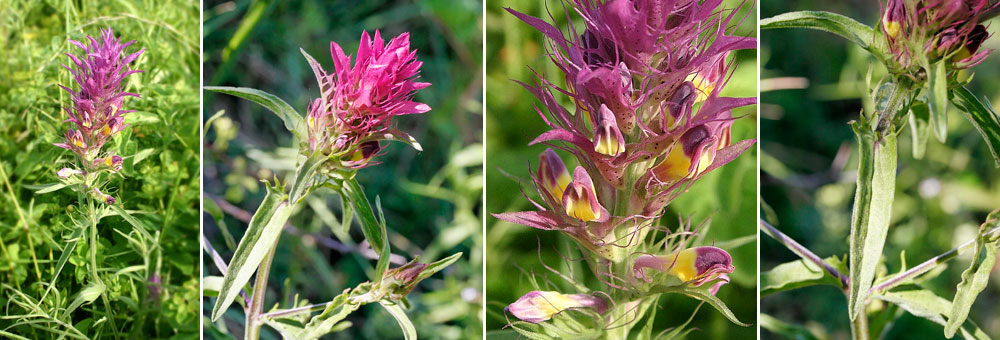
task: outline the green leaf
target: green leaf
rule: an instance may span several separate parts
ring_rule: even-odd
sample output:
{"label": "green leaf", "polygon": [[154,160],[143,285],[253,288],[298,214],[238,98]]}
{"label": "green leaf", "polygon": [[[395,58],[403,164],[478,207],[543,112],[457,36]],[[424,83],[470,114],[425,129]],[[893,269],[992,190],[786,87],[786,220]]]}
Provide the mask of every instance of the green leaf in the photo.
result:
{"label": "green leaf", "polygon": [[205,86],[205,90],[228,94],[243,98],[254,102],[268,109],[277,115],[283,122],[285,127],[297,137],[301,139],[306,136],[305,127],[302,116],[284,101],[276,96],[266,92],[255,89],[242,87],[233,87]]}
{"label": "green leaf", "polygon": [[942,60],[930,65],[929,64],[927,88],[927,95],[930,114],[930,124],[935,135],[940,142],[944,143],[947,136],[947,105],[948,101],[947,78],[945,66],[945,61]]}
{"label": "green leaf", "polygon": [[445,258],[429,264],[420,272],[414,280],[416,282],[422,281],[427,278],[444,269],[452,264],[458,260],[464,253],[460,252]]}
{"label": "green leaf", "polygon": [[90,304],[104,293],[106,287],[101,281],[93,281],[79,292],[77,296],[67,308],[65,312],[66,315],[71,315],[72,312],[81,305],[85,303]]}
{"label": "green leaf", "polygon": [[[976,241],[976,250],[971,264],[962,274],[962,281],[958,284],[945,327],[945,336],[949,338],[953,337],[957,330],[965,321],[968,317],[969,311],[978,296],[985,288],[988,282],[990,274],[996,261],[998,247],[1000,247],[1000,241],[986,242],[983,236],[979,236]],[[982,254],[985,253],[984,259],[980,260]]]}
{"label": "green leaf", "polygon": [[873,45],[872,41],[880,41],[873,29],[848,17],[839,14],[821,11],[799,11],[781,14],[760,20],[760,29],[789,28],[806,28],[824,31],[836,34],[847,39],[874,54],[882,60],[884,53],[878,45]]}
{"label": "green leaf", "polygon": [[299,166],[295,174],[295,178],[290,186],[289,197],[289,201],[293,204],[297,204],[311,187],[311,182],[316,175],[319,167],[323,165],[328,158],[321,152],[317,151],[311,155],[301,164]]}
{"label": "green leaf", "polygon": [[357,310],[361,305],[349,301],[348,290],[346,290],[329,303],[322,313],[314,317],[306,324],[303,332],[300,337],[291,337],[297,339],[314,339],[331,332],[335,329],[335,326],[353,312]]}
{"label": "green leaf", "polygon": [[865,308],[867,296],[873,282],[877,266],[882,256],[882,252],[888,230],[895,186],[896,166],[896,134],[890,131],[884,138],[878,138],[866,123],[851,122],[857,138],[859,147],[859,163],[857,185],[852,220],[852,229],[850,239],[850,277],[849,310],[850,319],[854,320]]}
{"label": "green leaf", "polygon": [[810,330],[803,326],[785,322],[775,318],[767,314],[761,313],[759,317],[760,326],[765,329],[771,332],[782,336],[787,339],[806,340],[814,340],[818,339]]}
{"label": "green leaf", "polygon": [[390,250],[385,237],[385,232],[384,221],[380,223],[375,217],[373,210],[362,188],[355,178],[353,177],[344,180],[341,190],[342,196],[350,201],[354,208],[353,210],[358,216],[362,229],[363,235],[371,247],[379,257],[374,275],[371,279],[377,283],[381,279],[383,274],[388,267]]}
{"label": "green leaf", "polygon": [[139,232],[144,238],[150,240],[154,238],[148,233],[147,229],[153,230],[145,224],[141,222],[125,210],[119,205],[109,205],[113,213],[108,215],[116,215],[120,216],[133,226],[135,230]]}
{"label": "green leaf", "polygon": [[[951,309],[951,303],[947,300],[936,295],[930,291],[914,285],[907,285],[898,287],[891,291],[873,295],[872,298],[876,298],[896,305],[902,308],[914,316],[920,317],[942,325],[946,324],[943,312]],[[969,340],[986,340],[991,339],[973,322],[967,319],[961,327],[962,337]]]}
{"label": "green leaf", "polygon": [[56,183],[50,183],[38,185],[24,185],[25,188],[32,190],[36,190],[35,194],[42,194],[51,192],[56,191],[63,188],[68,185],[65,183],[58,182]]}
{"label": "green leaf", "polygon": [[[760,295],[763,296],[788,290],[814,285],[830,285],[840,288],[841,284],[840,280],[829,273],[822,267],[812,262],[802,259],[781,264],[768,271],[761,274],[760,278],[761,286]],[[844,268],[843,263],[835,257],[829,257],[823,260],[835,268]]]}
{"label": "green leaf", "polygon": [[967,89],[963,87],[953,89],[953,104],[956,105],[966,118],[973,124],[983,137],[993,156],[997,166],[1000,166],[1000,119],[997,114],[990,105],[988,101],[981,101]]}
{"label": "green leaf", "polygon": [[679,293],[708,303],[714,307],[733,323],[748,328],[751,324],[744,323],[738,320],[734,313],[730,310],[726,304],[713,294],[711,294],[708,290],[716,281],[705,282],[700,288],[690,287],[686,285],[669,286],[665,285],[657,285],[652,287],[647,293],[647,295],[662,293]]}
{"label": "green leaf", "polygon": [[925,103],[921,102],[917,102],[910,108],[909,123],[912,135],[912,150],[914,159],[922,159],[924,154],[927,142],[929,138],[930,128],[929,121],[930,117],[929,106]]}
{"label": "green leaf", "polygon": [[414,326],[400,305],[394,302],[386,300],[380,300],[379,304],[383,306],[396,320],[404,334],[404,338],[407,340],[414,340],[418,337]]}
{"label": "green leaf", "polygon": [[241,288],[247,283],[270,249],[275,246],[284,225],[290,216],[293,206],[289,205],[285,195],[268,186],[266,196],[251,220],[247,230],[240,241],[224,276],[224,282],[219,294],[219,298],[213,307],[212,320],[217,320],[227,310],[229,306],[238,295]]}

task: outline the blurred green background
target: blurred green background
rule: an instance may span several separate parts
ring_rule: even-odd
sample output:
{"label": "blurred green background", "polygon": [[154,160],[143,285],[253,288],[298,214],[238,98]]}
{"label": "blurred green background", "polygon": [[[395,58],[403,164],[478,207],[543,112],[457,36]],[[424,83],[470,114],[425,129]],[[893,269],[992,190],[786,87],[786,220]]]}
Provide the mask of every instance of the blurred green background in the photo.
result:
{"label": "blurred green background", "polygon": [[[529,141],[548,128],[532,107],[539,102],[512,79],[534,84],[533,69],[560,85],[564,77],[544,54],[540,33],[502,9],[506,7],[548,20],[547,8],[558,20],[557,27],[567,28],[560,1],[509,0],[505,1],[486,1],[487,111],[485,118],[487,155],[487,212],[492,213],[529,210],[534,209],[522,195],[516,178],[528,179],[529,163],[537,168],[537,155],[545,150],[543,145],[527,146]],[[567,239],[555,232],[545,232],[487,217],[487,275],[487,337],[517,338],[513,330],[501,330],[507,323],[503,308],[534,288],[523,273],[534,271],[540,279],[546,272],[538,259],[555,268],[566,268],[562,256],[579,257],[567,252]],[[697,223],[707,217],[714,218],[705,241],[718,242],[756,234],[756,148],[752,148],[732,163],[705,176],[685,194],[671,204],[665,212],[662,223],[673,228],[679,215],[690,217]],[[733,282],[720,290],[718,296],[726,302],[741,321],[755,323],[756,305],[756,241],[731,250],[737,270],[731,275]],[[742,327],[732,324],[712,308],[705,306],[696,315],[690,326],[700,329],[691,334],[691,338],[725,338],[746,339],[755,338],[755,327]],[[734,52],[733,56],[738,65],[732,81],[722,93],[727,96],[753,97],[756,93],[756,50]],[[698,305],[697,300],[675,295],[663,295],[657,315],[657,331],[684,323]],[[746,117],[735,122],[732,131],[733,141],[756,137],[756,105],[735,110],[733,115]],[[739,18],[751,13],[735,34],[755,37],[755,7],[748,3],[741,8]],[[560,153],[570,169],[576,165],[567,153]],[[742,1],[726,0],[724,8],[735,8]],[[574,25],[582,30],[583,24],[574,12]],[[595,279],[589,287],[600,287]],[[533,188],[526,186],[525,191],[534,193]]]}
{"label": "blurred green background", "polygon": [[[844,255],[847,251],[857,163],[855,139],[847,123],[872,107],[865,92],[864,75],[872,64],[875,80],[885,75],[885,68],[863,50],[832,34],[802,29],[783,29],[761,31],[762,80],[761,89],[761,198],[775,211],[777,227],[821,256]],[[899,271],[902,250],[911,266],[944,252],[972,238],[988,212],[1000,206],[1000,170],[996,169],[986,143],[968,121],[951,109],[947,142],[943,144],[931,138],[924,159],[917,160],[912,157],[909,126],[899,139],[898,172],[892,222],[884,251],[889,272]],[[760,311],[784,321],[806,326],[821,338],[846,339],[850,337],[845,298],[839,290],[825,286],[805,288],[763,297]],[[761,19],[794,10],[823,10],[843,14],[873,26],[879,17],[879,4],[869,1],[801,1],[762,2]],[[993,281],[977,300],[969,317],[993,337],[1000,334],[1000,317],[996,302],[1000,297],[999,272],[994,270]],[[995,103],[1000,102],[1000,56],[994,54],[974,68],[975,76],[970,87],[972,92]],[[886,335],[886,339],[943,338],[941,325],[906,314],[895,323]],[[968,266],[970,254],[950,262],[946,272],[925,284],[941,297],[951,300],[962,270]],[[795,260],[796,256],[768,237],[761,236],[761,270],[768,270],[780,263]],[[984,48],[1000,49],[1000,39],[993,37],[984,43]],[[996,18],[987,23],[990,33],[995,34],[1000,26]],[[775,338],[775,334],[762,330],[764,338]]]}
{"label": "blurred green background", "polygon": [[[123,337],[166,338],[198,338],[198,288],[198,220],[199,176],[198,143],[199,1],[32,1],[6,0],[0,4],[0,111],[0,165],[4,169],[0,181],[0,240],[8,252],[0,258],[0,330],[38,339],[55,338],[72,326],[88,337],[112,337],[108,317],[113,318]],[[36,185],[58,182],[56,171],[77,161],[70,151],[53,146],[70,126],[61,107],[70,103],[69,95],[56,84],[77,88],[70,72],[59,65],[72,63],[63,53],[80,53],[80,49],[69,44],[68,39],[85,41],[87,35],[100,37],[100,29],[111,27],[122,41],[137,40],[127,51],[147,50],[132,66],[145,72],[128,77],[128,90],[143,97],[125,99],[125,108],[138,111],[125,116],[128,127],[104,147],[125,157],[124,178],[112,180],[108,188],[121,205],[150,227],[150,234],[161,233],[159,241],[144,240],[145,247],[160,250],[144,255],[133,249],[123,235],[133,232],[133,227],[117,216],[104,217],[98,225],[98,262],[112,307],[107,315],[103,303],[85,304],[67,316],[65,309],[89,281],[89,246],[83,242],[77,245],[44,303],[31,303],[42,297],[43,285],[53,278],[58,260],[76,227],[69,215],[79,218],[76,194],[68,189],[35,195]],[[158,271],[163,278],[164,294],[160,302],[150,298],[146,278]]]}
{"label": "blurred green background", "polygon": [[[204,85],[253,87],[276,95],[304,114],[309,99],[320,95],[313,73],[298,48],[303,48],[331,73],[334,69],[329,50],[331,41],[337,41],[348,54],[355,54],[363,29],[372,34],[378,28],[386,40],[407,31],[422,66],[421,79],[434,85],[417,93],[416,100],[432,106],[431,112],[397,118],[401,130],[409,132],[424,146],[421,153],[402,143],[384,143],[387,152],[376,160],[385,163],[358,171],[358,180],[373,202],[378,195],[385,213],[393,252],[409,260],[420,254],[426,263],[460,251],[466,253],[457,263],[419,285],[409,298],[414,307],[407,312],[423,339],[472,339],[481,337],[482,327],[482,143],[482,3],[474,0],[384,1],[204,1]],[[206,210],[204,231],[206,239],[228,260],[245,229],[249,215],[240,216],[241,212],[253,213],[265,194],[260,179],[283,178],[293,169],[297,145],[277,117],[251,101],[205,91],[204,119],[223,109],[226,115],[205,128],[204,177]],[[265,306],[287,308],[295,293],[315,304],[328,301],[345,289],[367,280],[364,270],[375,265],[352,249],[363,238],[357,225],[348,236],[339,232],[340,200],[334,192],[324,189],[311,194],[308,208],[295,213],[280,241],[272,269]],[[332,339],[388,339],[403,338],[395,320],[378,305],[369,305],[348,317],[355,325],[347,330],[327,336]],[[242,338],[243,313],[235,303],[220,321],[212,324],[205,315],[207,338]],[[206,255],[205,275],[221,275]],[[277,339],[278,334],[265,325],[263,339]],[[216,299],[203,298],[206,316]]]}

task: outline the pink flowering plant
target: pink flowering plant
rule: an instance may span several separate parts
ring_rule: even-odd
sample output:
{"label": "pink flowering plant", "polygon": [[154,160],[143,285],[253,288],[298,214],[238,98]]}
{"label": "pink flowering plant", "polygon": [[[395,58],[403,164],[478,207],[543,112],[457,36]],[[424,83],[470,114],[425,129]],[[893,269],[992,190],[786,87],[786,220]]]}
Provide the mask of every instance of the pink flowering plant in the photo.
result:
{"label": "pink flowering plant", "polygon": [[[421,63],[410,46],[409,33],[404,33],[386,41],[377,29],[373,35],[363,32],[357,54],[352,58],[335,42],[329,43],[335,71],[328,74],[317,61],[303,50],[303,55],[311,67],[319,87],[319,96],[310,102],[305,116],[300,115],[287,103],[273,95],[255,89],[231,87],[206,87],[207,90],[234,95],[260,104],[277,114],[299,142],[299,160],[292,178],[284,182],[277,179],[267,185],[267,195],[251,219],[249,226],[228,264],[205,239],[204,248],[224,276],[219,284],[205,290],[217,295],[211,314],[211,320],[218,320],[235,301],[244,308],[246,339],[258,339],[262,325],[269,325],[287,339],[314,339],[349,327],[351,323],[345,320],[351,313],[370,303],[379,303],[396,319],[408,340],[416,337],[416,330],[404,311],[409,306],[406,297],[418,283],[455,262],[463,254],[457,253],[432,263],[420,263],[419,258],[395,268],[389,268],[390,246],[387,239],[386,222],[377,197],[374,210],[354,175],[361,169],[378,164],[377,159],[387,141],[403,141],[420,150],[420,145],[407,133],[397,129],[395,122],[398,116],[427,113],[432,108],[414,100],[415,93],[431,84],[419,81]],[[349,227],[354,215],[359,220],[365,240],[377,263],[369,280],[344,291],[330,302],[302,306],[298,300],[293,308],[265,310],[263,306],[267,280],[278,239],[291,215],[305,205],[304,198],[320,188],[329,188],[339,193],[344,204],[344,225]],[[255,281],[248,285],[255,272]]]}
{"label": "pink flowering plant", "polygon": [[[982,338],[986,335],[967,316],[978,294],[985,288],[1000,245],[1000,226],[994,211],[981,226],[975,238],[948,252],[908,269],[904,261],[898,273],[887,273],[883,248],[890,231],[897,170],[897,137],[909,126],[914,160],[921,160],[932,133],[941,143],[946,143],[948,110],[957,111],[977,128],[988,145],[996,164],[1000,164],[1000,119],[989,103],[966,89],[975,66],[987,58],[992,51],[982,47],[989,36],[983,22],[997,14],[998,4],[987,0],[889,0],[881,4],[880,19],[873,28],[836,13],[809,11],[784,13],[761,21],[761,28],[808,28],[830,32],[846,38],[870,53],[884,69],[885,77],[873,79],[874,70],[870,69],[867,77],[868,95],[875,109],[862,113],[850,124],[857,138],[859,162],[849,241],[850,252],[846,260],[835,257],[823,259],[798,243],[767,222],[760,220],[760,229],[805,260],[781,265],[763,274],[764,295],[813,284],[828,284],[841,288],[846,295],[853,339],[866,339],[884,334],[887,316],[890,321],[899,315],[890,313],[897,307],[942,325],[946,337]],[[943,263],[971,250],[973,255],[950,301],[921,286],[919,282],[940,274]]]}
{"label": "pink flowering plant", "polygon": [[[122,173],[123,156],[116,153],[115,145],[122,145],[120,139],[130,138],[119,133],[129,126],[125,122],[125,116],[134,111],[127,108],[126,98],[140,96],[126,91],[130,77],[143,71],[134,68],[134,63],[146,49],[130,48],[136,41],[123,42],[109,26],[101,31],[98,37],[88,36],[82,41],[68,40],[76,51],[64,53],[69,61],[61,66],[72,75],[73,83],[59,86],[69,94],[69,102],[63,107],[69,124],[62,141],[53,145],[70,151],[74,160],[55,173],[61,182],[45,186],[36,193],[45,193],[65,188],[77,192],[79,212],[73,219],[82,226],[63,250],[63,259],[72,254],[80,240],[88,242],[90,282],[79,294],[80,303],[73,304],[78,307],[82,303],[92,303],[100,298],[106,313],[110,315],[112,311],[110,286],[117,285],[116,278],[98,272],[103,267],[98,264],[98,225],[104,217],[117,215],[122,217],[136,228],[130,238],[154,242],[159,239],[159,233],[152,235],[143,224],[122,208],[111,187],[114,181],[125,178]],[[157,295],[160,289],[158,274],[145,273],[150,296]],[[112,333],[118,336],[120,331],[113,316],[108,319]],[[53,285],[49,285],[42,298],[52,292]],[[56,282],[61,270],[55,272],[52,282]],[[69,307],[69,313],[77,307]],[[85,231],[88,236],[80,237]],[[144,268],[150,268],[148,261]],[[112,143],[117,137],[118,143]]]}
{"label": "pink flowering plant", "polygon": [[[735,269],[729,252],[704,240],[705,229],[684,220],[675,231],[659,225],[666,207],[706,174],[734,160],[755,143],[755,139],[731,141],[730,130],[740,117],[734,117],[731,110],[755,104],[757,99],[721,96],[736,67],[730,55],[732,51],[756,49],[756,39],[732,33],[744,18],[737,17],[738,9],[724,8],[721,1],[619,0],[597,1],[564,1],[566,20],[577,14],[584,24],[560,27],[509,8],[508,12],[543,34],[546,55],[563,76],[556,81],[537,73],[534,84],[520,83],[541,105],[535,109],[549,129],[529,143],[546,145],[530,175],[533,211],[493,213],[500,220],[562,234],[578,246],[591,275],[600,285],[588,286],[582,274],[551,270],[575,289],[571,291],[553,291],[556,286],[535,281],[535,288],[504,309],[510,326],[528,338],[576,337],[600,339],[651,338],[657,300],[664,294],[680,294],[708,303],[734,323],[745,326],[717,295]],[[676,336],[690,330],[678,320],[678,326],[665,337]],[[566,162],[555,150],[560,150],[572,156]]]}

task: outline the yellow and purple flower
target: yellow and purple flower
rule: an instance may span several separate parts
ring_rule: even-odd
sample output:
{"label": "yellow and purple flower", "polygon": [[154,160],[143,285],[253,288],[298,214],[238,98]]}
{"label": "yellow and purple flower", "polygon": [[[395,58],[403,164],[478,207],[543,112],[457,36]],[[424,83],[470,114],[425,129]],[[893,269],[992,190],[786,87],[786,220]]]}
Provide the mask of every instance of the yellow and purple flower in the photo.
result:
{"label": "yellow and purple flower", "polygon": [[403,33],[386,43],[377,29],[373,38],[364,31],[352,68],[351,59],[336,42],[331,42],[331,54],[336,70],[329,75],[307,55],[321,89],[321,96],[310,103],[306,120],[310,151],[320,150],[327,153],[345,153],[344,164],[350,167],[363,167],[381,149],[378,140],[391,139],[409,140],[410,136],[396,129],[393,120],[395,116],[424,113],[431,109],[428,105],[413,100],[416,91],[428,87],[430,83],[417,81],[422,63],[416,59],[416,51],[410,49],[409,33]]}
{"label": "yellow and purple flower", "polygon": [[507,307],[505,310],[515,317],[521,320],[533,323],[539,323],[550,319],[554,316],[566,310],[589,308],[600,314],[604,313],[608,307],[607,301],[603,298],[585,294],[564,294],[553,291],[533,291],[526,294]]}
{"label": "yellow and purple flower", "polygon": [[734,269],[731,256],[723,249],[710,246],[702,246],[683,250],[667,255],[643,255],[635,259],[633,267],[636,277],[646,280],[650,280],[645,269],[652,269],[667,273],[685,283],[698,287],[708,282],[716,281],[714,285],[709,289],[710,293],[715,294],[721,286],[729,282],[728,274],[732,273]]}

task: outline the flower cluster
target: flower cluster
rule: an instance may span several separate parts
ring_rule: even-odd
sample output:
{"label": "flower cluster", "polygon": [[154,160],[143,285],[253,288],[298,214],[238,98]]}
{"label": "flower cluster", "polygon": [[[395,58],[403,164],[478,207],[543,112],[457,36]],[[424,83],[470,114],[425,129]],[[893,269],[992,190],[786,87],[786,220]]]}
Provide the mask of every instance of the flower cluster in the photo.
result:
{"label": "flower cluster", "polygon": [[988,56],[990,50],[980,50],[981,45],[988,35],[985,26],[979,23],[980,16],[998,5],[987,0],[954,0],[950,1],[930,0],[909,1],[905,0],[889,0],[882,11],[881,24],[883,34],[894,60],[904,70],[912,66],[916,52],[926,56],[931,62],[944,58],[951,60],[953,69],[964,69],[980,63]]}
{"label": "flower cluster", "polygon": [[[735,159],[756,141],[748,140],[731,143],[732,109],[756,103],[756,98],[733,98],[719,96],[729,79],[733,64],[726,59],[731,51],[756,48],[756,39],[733,35],[730,24],[738,11],[719,9],[721,1],[676,0],[568,0],[567,13],[579,13],[585,26],[581,32],[571,26],[569,36],[546,21],[508,9],[511,14],[543,33],[548,56],[564,75],[564,86],[559,86],[538,75],[538,85],[521,83],[546,109],[536,109],[551,129],[530,143],[550,145],[539,157],[538,171],[530,175],[542,202],[533,202],[538,210],[493,214],[498,219],[544,230],[557,230],[566,234],[607,264],[634,266],[640,275],[644,267],[666,271],[695,287],[707,282],[728,283],[727,273],[732,272],[731,260],[724,250],[710,247],[691,250],[667,249],[667,255],[635,258],[646,235],[667,205],[703,175]],[[552,147],[572,154],[579,164],[571,173]],[[559,104],[555,93],[569,96],[575,113]],[[668,257],[685,261],[675,266],[663,262]],[[622,277],[611,272],[597,276]]]}
{"label": "flower cluster", "polygon": [[334,74],[328,74],[308,56],[321,90],[321,96],[310,103],[306,119],[309,152],[321,151],[327,154],[343,155],[341,165],[354,168],[365,166],[371,158],[381,150],[379,141],[387,139],[410,139],[408,135],[395,129],[393,122],[394,116],[423,113],[430,110],[430,106],[412,100],[416,91],[428,87],[430,83],[417,81],[422,63],[416,59],[416,51],[410,49],[409,33],[404,33],[394,38],[386,44],[377,29],[373,39],[364,31],[353,67],[350,58],[337,43],[331,41],[331,53],[335,67]]}
{"label": "flower cluster", "polygon": [[[82,169],[63,168],[58,173],[59,177],[66,178],[104,171],[117,172],[121,170],[122,157],[103,150],[103,146],[116,134],[125,128],[124,115],[134,111],[123,109],[124,97],[139,97],[138,94],[125,92],[126,78],[131,75],[142,71],[130,68],[130,64],[143,53],[145,49],[129,54],[125,50],[136,41],[123,42],[117,38],[111,28],[102,29],[99,39],[87,35],[87,42],[68,40],[70,44],[82,50],[79,54],[66,53],[72,62],[71,66],[61,65],[73,74],[77,89],[59,85],[70,94],[72,103],[64,108],[68,117],[67,121],[73,123],[75,127],[67,130],[64,142],[55,145],[72,151],[79,158]],[[94,188],[95,194],[101,196],[100,200],[113,204],[114,198]]]}

